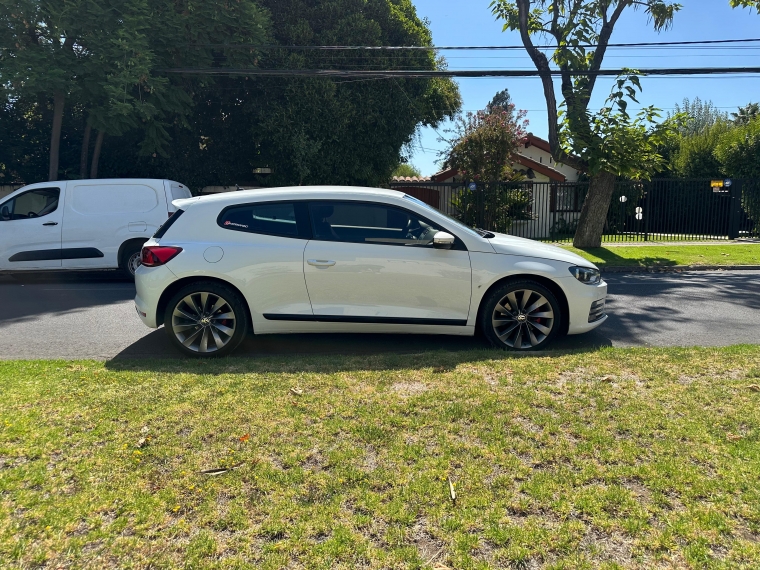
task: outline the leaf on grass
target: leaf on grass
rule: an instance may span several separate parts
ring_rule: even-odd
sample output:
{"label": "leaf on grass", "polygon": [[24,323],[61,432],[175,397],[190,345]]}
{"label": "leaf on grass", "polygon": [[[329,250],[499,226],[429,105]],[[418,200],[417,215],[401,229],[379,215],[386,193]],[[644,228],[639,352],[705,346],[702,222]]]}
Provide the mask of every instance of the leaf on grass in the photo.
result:
{"label": "leaf on grass", "polygon": [[748,389],[754,392],[760,392],[760,385],[754,384],[747,386],[747,390]]}
{"label": "leaf on grass", "polygon": [[734,442],[743,439],[743,436],[727,432],[726,436],[728,440]]}
{"label": "leaf on grass", "polygon": [[240,437],[239,436],[239,440],[242,442],[246,442],[250,439],[250,435],[251,434],[247,433]]}
{"label": "leaf on grass", "polygon": [[147,438],[144,437],[139,439],[136,445],[136,447],[140,448],[144,447],[147,443]]}
{"label": "leaf on grass", "polygon": [[447,566],[441,563],[437,563],[433,566],[433,570],[451,570],[450,567]]}
{"label": "leaf on grass", "polygon": [[295,395],[299,396],[303,394],[303,390],[299,388],[295,387],[291,387],[289,391]]}
{"label": "leaf on grass", "polygon": [[449,476],[448,481],[450,497],[453,503],[456,504],[457,495],[454,486],[454,485]]}
{"label": "leaf on grass", "polygon": [[200,473],[205,475],[214,476],[223,474],[240,467],[245,463],[241,462],[236,464],[229,467],[208,469],[206,470],[201,470]]}
{"label": "leaf on grass", "polygon": [[150,430],[148,426],[143,426],[141,429],[141,433],[144,434],[150,433],[149,432]]}
{"label": "leaf on grass", "polygon": [[614,376],[608,375],[604,376],[600,379],[600,380],[605,383],[612,383],[614,379]]}

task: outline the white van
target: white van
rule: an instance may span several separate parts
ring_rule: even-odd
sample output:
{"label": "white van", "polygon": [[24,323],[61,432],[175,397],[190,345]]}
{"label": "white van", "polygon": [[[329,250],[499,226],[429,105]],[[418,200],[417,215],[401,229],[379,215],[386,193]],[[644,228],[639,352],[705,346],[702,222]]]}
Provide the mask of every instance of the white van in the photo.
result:
{"label": "white van", "polygon": [[133,276],[140,263],[140,253],[143,243],[151,237],[176,209],[172,204],[173,200],[192,197],[186,185],[168,180],[144,179],[94,179],[49,182],[33,184],[21,188],[0,200],[0,270],[9,272],[72,269],[121,269]]}

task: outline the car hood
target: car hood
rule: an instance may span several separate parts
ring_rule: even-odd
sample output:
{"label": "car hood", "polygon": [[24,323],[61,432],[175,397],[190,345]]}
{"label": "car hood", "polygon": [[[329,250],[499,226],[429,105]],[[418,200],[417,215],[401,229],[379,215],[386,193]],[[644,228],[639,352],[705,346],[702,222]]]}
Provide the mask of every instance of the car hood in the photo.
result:
{"label": "car hood", "polygon": [[546,259],[564,262],[582,267],[597,268],[594,264],[580,256],[563,248],[524,238],[517,237],[504,234],[494,233],[494,237],[488,240],[493,247],[496,253],[503,254]]}

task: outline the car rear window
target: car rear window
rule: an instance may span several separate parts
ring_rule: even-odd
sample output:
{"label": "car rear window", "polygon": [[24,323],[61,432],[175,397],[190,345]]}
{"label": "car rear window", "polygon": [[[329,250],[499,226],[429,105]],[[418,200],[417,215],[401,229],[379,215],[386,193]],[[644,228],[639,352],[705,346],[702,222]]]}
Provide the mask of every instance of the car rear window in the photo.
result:
{"label": "car rear window", "polygon": [[265,202],[267,203],[250,204],[228,207],[218,217],[218,224],[223,228],[229,230],[297,238],[308,238],[308,219],[305,215],[305,204],[290,202]]}
{"label": "car rear window", "polygon": [[168,230],[184,212],[182,209],[177,209],[167,220],[157,231],[152,238],[158,239],[162,238]]}

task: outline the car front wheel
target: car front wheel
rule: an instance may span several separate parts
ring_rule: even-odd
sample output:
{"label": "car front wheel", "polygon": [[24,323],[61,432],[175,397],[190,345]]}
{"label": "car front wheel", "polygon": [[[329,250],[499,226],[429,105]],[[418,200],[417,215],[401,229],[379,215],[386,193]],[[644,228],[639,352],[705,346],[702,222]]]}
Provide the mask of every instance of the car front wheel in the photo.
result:
{"label": "car front wheel", "polygon": [[238,293],[222,284],[213,282],[198,282],[183,287],[169,301],[164,316],[164,326],[173,344],[187,356],[198,357],[224,356],[232,352],[242,341],[248,327],[248,319],[243,300]]}
{"label": "car front wheel", "polygon": [[531,280],[507,282],[493,290],[486,299],[481,316],[481,328],[485,336],[494,346],[512,350],[541,350],[557,335],[562,317],[559,305],[553,293],[541,284]]}

